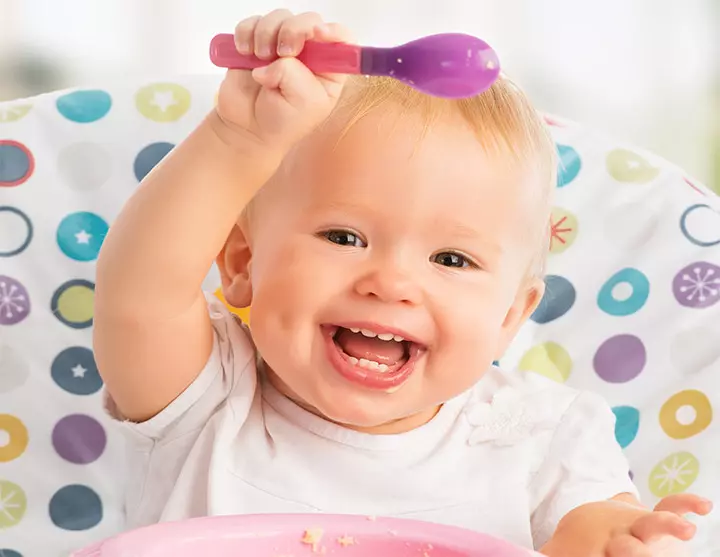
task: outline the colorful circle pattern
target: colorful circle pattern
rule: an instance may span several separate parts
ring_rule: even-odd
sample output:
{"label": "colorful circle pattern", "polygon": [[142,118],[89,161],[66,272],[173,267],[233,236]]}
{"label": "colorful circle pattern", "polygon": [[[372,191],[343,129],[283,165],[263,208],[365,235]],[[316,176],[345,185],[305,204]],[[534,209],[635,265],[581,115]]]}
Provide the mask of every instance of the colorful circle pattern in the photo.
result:
{"label": "colorful circle pattern", "polygon": [[107,442],[105,431],[98,421],[87,415],[76,414],[64,417],[56,425],[52,434],[52,443],[58,455],[67,461],[76,464],[88,464],[97,460],[104,452]]}
{"label": "colorful circle pattern", "polygon": [[49,507],[49,514],[52,522],[59,528],[70,531],[80,531],[92,528],[101,522],[103,515],[103,506],[99,495],[90,487],[83,485],[68,485],[57,491],[50,500]]}
{"label": "colorful circle pattern", "polygon": [[14,460],[20,457],[25,451],[29,442],[29,436],[27,428],[21,420],[15,416],[7,414],[0,414],[0,433],[4,433],[6,440],[4,443],[0,443],[0,463]]}
{"label": "colorful circle pattern", "polygon": [[641,309],[649,297],[650,283],[647,277],[637,269],[627,268],[616,273],[604,284],[599,293],[597,302],[600,309],[611,315],[618,316],[626,316],[635,313]]}
{"label": "colorful circle pattern", "polygon": [[0,257],[11,257],[20,254],[29,246],[33,236],[33,228],[32,223],[28,216],[18,208],[9,206],[0,206],[0,228],[3,232],[3,236],[0,240]]}
{"label": "colorful circle pattern", "polygon": [[[649,275],[638,267],[626,267],[605,278],[596,293],[597,309],[609,316],[624,319],[637,314],[659,297],[666,303],[669,290],[679,309],[708,310],[720,302],[720,265],[712,257],[708,260],[697,260],[676,271],[674,277],[662,288],[652,289]],[[609,246],[615,249],[642,254],[639,249],[653,241],[665,218],[661,206],[627,194],[618,198],[620,202],[607,210],[603,222]],[[617,321],[626,330],[597,342],[592,362],[596,375],[607,384],[620,385],[634,381],[648,368],[648,349],[642,339],[632,332],[632,327],[638,320]],[[706,393],[696,389],[688,389],[675,393],[664,402],[657,418],[661,429],[668,439],[683,440],[700,435],[711,427],[714,414],[712,401]],[[685,374],[701,372],[720,361],[720,332],[697,326],[680,331],[670,344],[672,365]],[[669,455],[658,462],[647,477],[649,491],[658,498],[685,491],[700,477],[699,459],[689,451],[681,451]],[[720,247],[720,209],[708,202],[698,202],[683,209],[678,229],[689,245],[704,249]],[[573,275],[583,276],[585,269],[572,269],[566,276],[552,275],[546,276],[546,293],[530,320],[539,325],[551,324],[579,303]],[[567,380],[574,364],[567,350],[556,342],[548,341],[533,346],[522,355],[517,365],[520,370],[536,372],[560,382]],[[631,185],[651,184],[660,174],[660,169],[644,156],[628,149],[615,149],[606,154],[605,169],[616,183]],[[579,227],[577,217],[565,208],[555,207],[552,212],[550,254],[561,255],[575,243]],[[614,406],[616,440],[624,450],[637,439],[641,424],[641,411],[633,405]],[[564,188],[575,181],[583,166],[580,154],[572,147],[559,145],[558,188]],[[705,198],[709,195],[686,180],[691,187]]]}
{"label": "colorful circle pattern", "polygon": [[57,355],[51,365],[51,375],[56,384],[66,392],[76,395],[91,395],[99,391],[103,387],[103,382],[99,374],[92,351],[86,347],[73,346],[64,350]]}
{"label": "colorful circle pattern", "polygon": [[11,277],[0,275],[0,325],[15,325],[27,318],[30,312],[30,298],[27,290],[20,282]]}
{"label": "colorful circle pattern", "polygon": [[69,327],[76,329],[82,329],[90,327],[93,323],[94,307],[94,292],[95,286],[92,282],[81,279],[75,279],[65,283],[58,288],[54,294],[51,301],[51,310],[57,319]]}
{"label": "colorful circle pattern", "polygon": [[574,287],[570,281],[563,277],[555,275],[549,275],[545,277],[545,292],[540,304],[530,318],[535,322],[541,324],[547,323],[555,320],[563,316],[571,309],[575,302],[576,298],[576,292]]}
{"label": "colorful circle pattern", "polygon": [[102,244],[108,232],[108,224],[96,214],[88,212],[78,212],[66,216],[59,225],[57,232],[57,242],[62,252],[72,259],[85,262],[95,260],[98,256]]}
{"label": "colorful circle pattern", "polygon": [[23,144],[12,140],[0,140],[0,187],[16,187],[26,182],[32,176],[35,166],[34,157],[28,148]]}

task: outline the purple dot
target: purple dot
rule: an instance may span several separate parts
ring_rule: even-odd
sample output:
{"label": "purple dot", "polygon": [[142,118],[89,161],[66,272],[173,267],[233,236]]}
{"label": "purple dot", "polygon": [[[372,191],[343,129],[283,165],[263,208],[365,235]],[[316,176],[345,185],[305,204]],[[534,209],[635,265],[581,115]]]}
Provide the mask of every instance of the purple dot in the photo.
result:
{"label": "purple dot", "polygon": [[93,418],[86,415],[76,414],[64,417],[56,425],[52,434],[52,441],[56,451],[63,459],[76,464],[87,464],[93,462],[99,458],[105,450],[107,439],[102,425]]}
{"label": "purple dot", "polygon": [[30,311],[30,301],[28,293],[24,286],[16,280],[10,277],[0,275],[0,325],[13,325],[25,319],[28,315]]}
{"label": "purple dot", "polygon": [[678,271],[673,281],[673,292],[676,299],[681,305],[692,308],[707,308],[720,301],[720,267],[714,264],[706,262],[695,262]]}
{"label": "purple dot", "polygon": [[643,369],[646,363],[646,350],[641,340],[633,335],[623,334],[609,338],[596,351],[593,362],[596,373],[604,380],[611,383],[625,383],[635,378]]}

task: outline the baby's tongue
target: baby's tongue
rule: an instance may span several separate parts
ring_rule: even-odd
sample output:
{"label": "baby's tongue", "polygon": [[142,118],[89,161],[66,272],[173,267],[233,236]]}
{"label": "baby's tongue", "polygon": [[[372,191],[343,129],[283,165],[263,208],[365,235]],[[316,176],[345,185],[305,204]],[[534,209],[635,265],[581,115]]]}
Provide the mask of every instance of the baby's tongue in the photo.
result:
{"label": "baby's tongue", "polygon": [[358,359],[362,358],[390,365],[397,363],[404,355],[404,347],[402,343],[394,341],[384,341],[377,338],[366,337],[360,333],[354,333],[347,329],[342,328],[335,338],[336,343],[342,348],[345,353]]}

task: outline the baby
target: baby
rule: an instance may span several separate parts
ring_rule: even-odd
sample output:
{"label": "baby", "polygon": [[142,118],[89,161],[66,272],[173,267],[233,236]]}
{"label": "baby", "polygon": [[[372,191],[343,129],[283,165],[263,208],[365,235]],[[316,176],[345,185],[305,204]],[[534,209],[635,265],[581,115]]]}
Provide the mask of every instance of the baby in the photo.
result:
{"label": "baby", "polygon": [[[126,492],[129,527],[202,515],[317,512],[396,516],[450,524],[492,534],[551,556],[650,556],[649,543],[659,537],[692,538],[695,529],[681,514],[710,512],[710,502],[690,495],[668,497],[653,511],[642,508],[614,433],[613,414],[600,398],[527,374],[507,373],[493,366],[543,296],[542,274],[555,169],[554,144],[525,96],[504,77],[477,98],[449,101],[425,96],[392,80],[314,74],[296,58],[306,40],[348,41],[346,31],[314,14],[293,15],[282,10],[240,22],[235,34],[238,51],[279,60],[253,71],[229,71],[220,88],[216,110],[144,180],[109,232],[98,263],[94,351],[109,393],[108,408],[131,439],[131,482]],[[232,307],[253,307],[250,332],[218,300],[202,295],[201,283],[215,260],[220,271],[224,297]]]}

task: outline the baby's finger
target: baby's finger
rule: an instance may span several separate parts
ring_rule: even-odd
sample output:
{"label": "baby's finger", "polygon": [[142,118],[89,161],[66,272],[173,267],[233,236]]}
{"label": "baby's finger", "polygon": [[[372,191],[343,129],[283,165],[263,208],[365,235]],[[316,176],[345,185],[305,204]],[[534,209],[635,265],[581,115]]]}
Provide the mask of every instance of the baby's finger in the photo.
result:
{"label": "baby's finger", "polygon": [[315,32],[314,39],[319,41],[328,42],[336,42],[353,43],[355,42],[354,38],[348,28],[338,23],[325,23],[315,27]]}
{"label": "baby's finger", "polygon": [[710,500],[691,494],[675,494],[667,497],[661,500],[655,507],[655,511],[666,511],[681,515],[691,513],[702,515],[708,514],[714,506]]}
{"label": "baby's finger", "polygon": [[253,51],[254,33],[257,23],[261,20],[260,16],[254,16],[244,20],[237,24],[234,35],[235,43],[236,48],[240,54],[251,54]]}
{"label": "baby's finger", "polygon": [[661,511],[651,513],[636,520],[631,526],[630,533],[641,541],[645,543],[662,536],[671,536],[684,541],[690,540],[694,536],[696,529],[694,525],[683,518],[673,513],[665,511]]}
{"label": "baby's finger", "polygon": [[307,100],[318,98],[323,91],[323,86],[306,66],[295,57],[281,57],[265,67],[253,69],[252,76],[265,89],[278,89],[290,104],[301,110],[307,108]]}
{"label": "baby's finger", "polygon": [[621,535],[611,539],[605,550],[605,557],[653,557],[650,549],[644,545],[641,541],[634,537],[629,535]]}
{"label": "baby's finger", "polygon": [[283,23],[292,16],[290,11],[283,9],[279,9],[271,12],[259,20],[255,28],[254,37],[254,52],[257,57],[263,59],[267,59],[272,58],[277,50],[277,39],[279,30]]}
{"label": "baby's finger", "polygon": [[302,51],[305,41],[313,37],[315,28],[323,23],[321,16],[313,12],[306,12],[290,18],[284,21],[278,33],[278,40],[277,53],[281,56],[294,56],[298,54]]}

